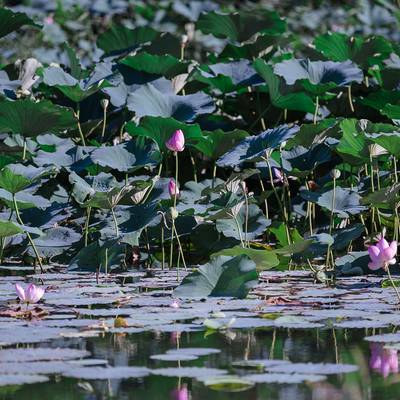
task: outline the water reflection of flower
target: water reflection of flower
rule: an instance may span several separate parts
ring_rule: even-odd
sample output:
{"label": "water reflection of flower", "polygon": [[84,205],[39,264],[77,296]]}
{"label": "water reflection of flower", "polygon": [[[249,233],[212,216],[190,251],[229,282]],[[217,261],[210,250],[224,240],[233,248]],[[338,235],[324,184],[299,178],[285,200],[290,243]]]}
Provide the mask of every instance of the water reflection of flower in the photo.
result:
{"label": "water reflection of flower", "polygon": [[171,399],[176,400],[188,400],[190,399],[189,395],[189,391],[186,384],[181,386],[171,391]]}
{"label": "water reflection of flower", "polygon": [[383,377],[387,377],[391,373],[399,373],[398,354],[398,350],[392,349],[384,348],[383,344],[377,343],[371,343],[370,346],[371,355],[369,363],[370,368],[380,373]]}

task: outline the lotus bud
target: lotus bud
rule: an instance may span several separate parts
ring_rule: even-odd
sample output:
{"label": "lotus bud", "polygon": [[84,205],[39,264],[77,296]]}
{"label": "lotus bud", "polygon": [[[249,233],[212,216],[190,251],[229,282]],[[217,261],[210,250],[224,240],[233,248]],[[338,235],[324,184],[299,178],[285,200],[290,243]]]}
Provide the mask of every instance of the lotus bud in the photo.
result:
{"label": "lotus bud", "polygon": [[100,102],[103,109],[104,110],[106,110],[108,108],[109,104],[109,100],[107,99],[102,99]]}
{"label": "lotus bud", "polygon": [[174,196],[178,197],[180,193],[179,189],[174,179],[170,179],[168,186],[169,193],[171,197],[171,198],[176,197]]}
{"label": "lotus bud", "polygon": [[183,34],[181,38],[181,42],[183,46],[186,46],[189,40],[188,35],[184,34]]}
{"label": "lotus bud", "polygon": [[181,152],[184,150],[185,146],[185,139],[184,134],[182,130],[178,129],[174,133],[170,138],[170,139],[166,141],[166,147],[170,150],[174,152]]}
{"label": "lotus bud", "polygon": [[340,170],[336,169],[333,169],[330,173],[331,177],[334,179],[339,179],[341,175],[341,174]]}

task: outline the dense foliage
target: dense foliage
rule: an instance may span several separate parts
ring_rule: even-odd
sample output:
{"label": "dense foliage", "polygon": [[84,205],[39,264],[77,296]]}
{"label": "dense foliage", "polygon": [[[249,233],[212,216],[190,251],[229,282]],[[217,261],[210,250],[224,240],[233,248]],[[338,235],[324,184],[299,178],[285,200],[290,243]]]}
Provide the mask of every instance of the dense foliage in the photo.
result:
{"label": "dense foliage", "polygon": [[[400,156],[400,65],[396,7],[388,2],[360,2],[358,12],[347,12],[345,3],[316,7],[256,2],[235,4],[210,1],[98,2],[51,2],[31,1],[31,5],[0,9],[2,45],[0,79],[0,206],[1,262],[23,261],[44,267],[67,263],[70,269],[107,271],[139,265],[172,267],[206,263],[198,272],[208,284],[211,275],[214,286],[195,289],[220,294],[226,289],[219,279],[228,276],[235,293],[243,297],[255,276],[254,269],[311,267],[319,279],[328,279],[327,270],[349,275],[368,271],[366,245],[382,229],[397,240],[400,227],[398,214],[400,186],[397,161]],[[178,129],[184,133],[185,149],[175,154],[165,144]],[[171,195],[168,189],[171,177],[178,181],[179,196]],[[190,277],[179,291],[192,291]]]}

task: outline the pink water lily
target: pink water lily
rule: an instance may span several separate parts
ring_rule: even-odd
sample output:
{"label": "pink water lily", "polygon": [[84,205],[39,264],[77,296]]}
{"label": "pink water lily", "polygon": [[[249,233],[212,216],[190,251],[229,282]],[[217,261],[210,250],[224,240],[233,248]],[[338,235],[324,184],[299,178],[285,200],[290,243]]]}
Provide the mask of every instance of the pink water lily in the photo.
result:
{"label": "pink water lily", "polygon": [[170,150],[174,152],[181,152],[184,150],[185,146],[185,137],[183,131],[179,129],[175,131],[173,135],[166,142],[166,147]]}
{"label": "pink water lily", "polygon": [[178,187],[174,179],[170,179],[168,186],[169,193],[171,197],[178,196],[180,192]]}
{"label": "pink water lily", "polygon": [[397,241],[393,241],[389,244],[386,239],[382,236],[380,240],[375,245],[371,245],[368,249],[368,251],[371,261],[367,266],[372,270],[377,270],[382,268],[387,272],[389,265],[394,265],[396,262],[397,247],[398,245]]}
{"label": "pink water lily", "polygon": [[16,293],[19,298],[21,302],[29,304],[32,303],[37,303],[43,296],[45,292],[45,289],[38,287],[33,284],[30,284],[24,289],[21,285],[17,284],[15,286]]}

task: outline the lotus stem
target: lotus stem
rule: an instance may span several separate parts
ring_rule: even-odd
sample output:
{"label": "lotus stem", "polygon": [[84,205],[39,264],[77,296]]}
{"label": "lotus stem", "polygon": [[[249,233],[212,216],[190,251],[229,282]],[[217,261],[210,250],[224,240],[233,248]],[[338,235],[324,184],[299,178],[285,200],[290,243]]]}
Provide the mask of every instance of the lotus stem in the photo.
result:
{"label": "lotus stem", "polygon": [[117,219],[114,211],[114,207],[111,208],[112,219],[113,217],[114,226],[116,234],[117,239],[119,236],[119,229]]}
{"label": "lotus stem", "polygon": [[[267,198],[265,197],[264,201],[265,209],[265,214],[267,219],[269,218],[269,214]],[[260,174],[259,173],[258,177],[262,193],[265,193],[265,188]]]}
{"label": "lotus stem", "polygon": [[190,151],[190,158],[193,169],[193,178],[196,183],[198,182],[197,171],[196,163],[194,158],[192,154],[191,153]]}
{"label": "lotus stem", "polygon": [[247,194],[245,189],[244,188],[245,202],[245,242],[247,247],[250,247],[250,242],[248,238],[248,227],[249,209],[249,203]]}
{"label": "lotus stem", "polygon": [[241,244],[241,245],[244,249],[245,245],[243,239],[242,232],[240,231],[242,231],[238,220],[236,215],[234,214],[232,214],[233,217],[235,221],[236,226],[238,231]]}
{"label": "lotus stem", "polygon": [[394,289],[398,299],[399,304],[400,302],[400,294],[394,281],[393,280],[392,276],[390,272],[390,268],[389,265],[387,269],[388,277],[389,279],[393,288]]}
{"label": "lotus stem", "polygon": [[162,258],[162,270],[164,270],[165,262],[165,256],[164,239],[164,228],[165,227],[161,226],[161,242]]}
{"label": "lotus stem", "polygon": [[[187,267],[184,256],[183,250],[179,236],[175,226],[174,225],[175,234],[178,244],[180,254],[182,258],[183,266],[184,264],[185,271],[187,271]],[[179,268],[178,269],[179,271]]]}
{"label": "lotus stem", "polygon": [[80,103],[77,103],[77,110],[75,116],[77,121],[77,125],[81,141],[83,146],[86,146],[86,144],[83,132],[81,127],[80,120]]}
{"label": "lotus stem", "polygon": [[[176,231],[175,226],[175,216],[173,216],[172,219],[172,226],[171,230],[172,230],[171,234],[170,253],[170,268],[172,268],[173,252],[174,232]],[[179,168],[178,153],[176,152],[174,153],[175,157],[175,180],[176,188],[178,188],[178,180],[179,172],[178,174]],[[174,211],[176,210],[177,198],[177,191],[176,189],[173,198],[173,207]]]}
{"label": "lotus stem", "polygon": [[315,125],[317,123],[317,119],[319,108],[319,96],[316,96],[316,102],[314,114],[313,119],[313,124]]}
{"label": "lotus stem", "polygon": [[23,148],[23,152],[22,159],[24,160],[26,159],[27,145],[26,140],[24,137]]}
{"label": "lotus stem", "polygon": [[395,157],[393,157],[393,161],[394,173],[395,183],[398,183],[397,168],[397,158]]}
{"label": "lotus stem", "polygon": [[[25,230],[25,232],[34,252],[40,268],[42,274],[43,272],[44,274],[43,266],[41,260],[41,258],[39,254],[35,244],[29,232]],[[12,199],[14,207],[16,214],[17,221],[18,221],[20,225],[24,225],[20,215],[18,206],[15,194],[12,194]],[[35,273],[36,271],[36,267],[34,267]]]}
{"label": "lotus stem", "polygon": [[290,231],[289,233],[288,221],[287,217],[286,212],[283,207],[282,203],[275,186],[273,177],[272,173],[272,169],[269,161],[269,157],[267,155],[266,159],[267,165],[268,167],[270,180],[273,191],[276,198],[282,215],[284,219],[285,228],[287,239],[288,244],[291,244]]}
{"label": "lotus stem", "polygon": [[355,111],[353,102],[352,98],[351,85],[349,85],[348,88],[348,92],[349,104],[352,112],[354,113],[354,111]]}
{"label": "lotus stem", "polygon": [[107,107],[103,107],[103,120],[101,136],[101,141],[103,144],[104,139],[106,126],[107,116]]}
{"label": "lotus stem", "polygon": [[84,233],[84,238],[85,248],[88,244],[88,236],[89,224],[91,212],[91,206],[88,206],[87,211],[87,213],[85,222]]}

